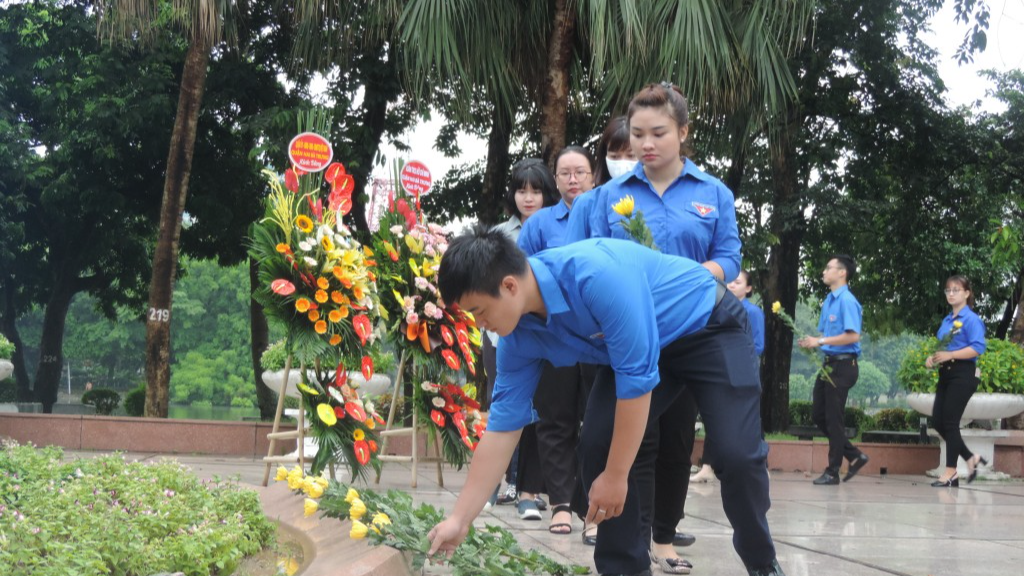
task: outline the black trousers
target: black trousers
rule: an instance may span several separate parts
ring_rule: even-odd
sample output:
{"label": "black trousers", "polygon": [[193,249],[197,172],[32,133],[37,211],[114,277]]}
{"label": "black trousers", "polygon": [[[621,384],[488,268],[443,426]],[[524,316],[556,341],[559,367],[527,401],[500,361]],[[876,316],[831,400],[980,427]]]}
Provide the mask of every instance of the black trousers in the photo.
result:
{"label": "black trousers", "polygon": [[854,447],[845,435],[845,408],[849,391],[857,382],[859,375],[859,369],[856,358],[844,359],[837,359],[826,357],[824,361],[826,369],[830,369],[829,375],[832,382],[820,375],[816,380],[813,391],[812,418],[815,425],[828,437],[829,447],[827,472],[833,475],[838,475],[844,456],[848,461],[852,461],[860,456],[861,451]]}
{"label": "black trousers", "polygon": [[[539,465],[548,497],[553,505],[571,503],[577,479],[577,461],[576,452],[586,399],[586,392],[579,365],[556,367],[545,361],[541,376],[533,401],[539,420],[535,425],[538,456],[535,465]],[[527,462],[520,458],[521,464],[532,465]],[[520,486],[522,491],[533,491],[524,487]],[[520,476],[525,473],[520,467]]]}
{"label": "black trousers", "polygon": [[[721,483],[723,508],[734,530],[733,544],[744,564],[750,568],[770,565],[776,556],[766,517],[770,504],[766,463],[768,448],[763,439],[760,414],[761,389],[753,344],[749,334],[746,313],[738,300],[727,293],[714,310],[705,328],[670,344],[661,350],[660,382],[651,393],[651,407],[645,435],[628,477],[628,491],[622,515],[599,524],[595,563],[600,574],[631,573],[647,570],[651,564],[648,554],[653,503],[655,461],[657,457],[659,420],[675,407],[685,382],[692,392],[704,420],[714,454],[710,457]],[[617,400],[612,369],[603,366],[599,372],[587,405],[579,448],[581,477],[586,491],[605,467],[611,442]]]}
{"label": "black trousers", "polygon": [[652,535],[654,543],[669,544],[673,541],[678,523],[684,516],[685,501],[688,491],[691,463],[691,456],[695,438],[695,425],[698,413],[696,401],[689,388],[684,387],[678,399],[659,420],[658,432],[659,438],[659,448],[655,466],[654,515],[652,525]]}
{"label": "black trousers", "polygon": [[977,366],[975,362],[959,360],[953,360],[940,365],[938,383],[932,412],[935,429],[946,443],[946,467],[956,468],[958,456],[967,461],[975,456],[967,447],[962,438],[960,431],[960,420],[971,397],[976,391],[980,382],[976,375]]}

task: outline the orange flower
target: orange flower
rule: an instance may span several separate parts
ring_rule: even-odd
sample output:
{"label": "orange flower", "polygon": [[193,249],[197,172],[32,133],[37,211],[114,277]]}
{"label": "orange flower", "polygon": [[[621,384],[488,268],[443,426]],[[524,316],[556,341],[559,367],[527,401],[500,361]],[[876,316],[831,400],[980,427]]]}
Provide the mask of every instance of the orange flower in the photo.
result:
{"label": "orange flower", "polygon": [[337,346],[342,340],[341,336],[337,334],[334,334],[330,339],[329,343],[333,346]]}
{"label": "orange flower", "polygon": [[365,294],[363,287],[357,285],[352,288],[353,295],[357,300],[361,300],[364,298]]}
{"label": "orange flower", "polygon": [[312,303],[306,298],[299,298],[295,304],[296,310],[300,313],[304,313],[310,309]]}
{"label": "orange flower", "polygon": [[314,327],[315,331],[319,334],[325,334],[327,331],[327,324],[324,320],[320,320],[315,323]]}
{"label": "orange flower", "polygon": [[345,296],[339,291],[332,291],[330,295],[333,302],[337,304],[345,304]]}
{"label": "orange flower", "polygon": [[329,312],[328,317],[329,321],[333,323],[337,323],[341,321],[343,317],[341,310],[333,310]]}
{"label": "orange flower", "polygon": [[327,290],[329,287],[329,281],[325,278],[321,277],[317,279],[317,285],[320,289]]}
{"label": "orange flower", "polygon": [[318,321],[320,318],[320,314],[318,310],[310,310],[307,315],[309,319],[309,321],[314,322]]}
{"label": "orange flower", "polygon": [[287,254],[291,253],[291,249],[290,248],[287,244],[283,243],[280,243],[276,245],[276,251],[283,254]]}
{"label": "orange flower", "polygon": [[324,290],[317,290],[314,296],[316,301],[319,303],[326,303],[328,300],[328,293]]}

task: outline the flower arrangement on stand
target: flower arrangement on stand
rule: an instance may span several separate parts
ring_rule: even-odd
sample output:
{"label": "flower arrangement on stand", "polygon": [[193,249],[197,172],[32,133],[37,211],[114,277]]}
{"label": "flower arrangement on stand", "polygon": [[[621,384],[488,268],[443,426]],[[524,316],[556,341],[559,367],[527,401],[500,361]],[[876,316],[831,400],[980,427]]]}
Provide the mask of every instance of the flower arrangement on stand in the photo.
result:
{"label": "flower arrangement on stand", "polygon": [[[351,208],[352,179],[341,163],[333,163],[322,175],[290,167],[282,178],[270,171],[264,171],[271,191],[266,202],[265,216],[251,231],[250,255],[259,263],[260,288],[254,295],[269,318],[283,324],[287,331],[286,348],[290,358],[295,358],[304,369],[300,370],[303,408],[307,410],[311,433],[320,447],[310,466],[315,474],[340,455],[348,462],[354,478],[361,475],[367,465],[379,470],[375,427],[384,420],[361,398],[355,386],[349,382],[347,368],[355,359],[367,381],[375,369],[368,349],[376,343],[373,325],[381,313],[372,248],[360,244],[341,220]],[[321,188],[325,181],[330,186],[325,204]]]}
{"label": "flower arrangement on stand", "polygon": [[[435,525],[444,519],[443,511],[428,504],[414,506],[411,494],[393,489],[383,493],[367,490],[359,491],[348,485],[320,477],[305,476],[299,467],[290,470],[280,467],[275,480],[287,482],[290,489],[304,495],[303,510],[306,517],[316,514],[352,523],[347,535],[352,539],[367,539],[372,545],[385,545],[407,553],[413,570],[420,571],[428,559],[429,541],[425,536]],[[517,543],[514,535],[506,529],[489,525],[482,529],[471,527],[465,540],[446,561],[454,575],[501,576],[512,574],[546,574],[552,576],[581,575],[591,573],[588,566],[561,564],[536,551],[524,551]]]}
{"label": "flower arrangement on stand", "polygon": [[403,353],[399,365],[400,377],[413,378],[413,402],[419,423],[433,422],[439,432],[445,460],[459,468],[467,462],[482,432],[478,404],[475,399],[475,385],[458,386],[458,382],[467,375],[475,375],[477,358],[480,353],[480,335],[472,316],[454,306],[445,306],[435,282],[441,258],[447,248],[448,239],[441,227],[425,221],[412,198],[399,191],[388,198],[388,207],[373,238],[375,250],[379,257],[378,266],[382,315],[393,319],[388,334],[392,342]]}

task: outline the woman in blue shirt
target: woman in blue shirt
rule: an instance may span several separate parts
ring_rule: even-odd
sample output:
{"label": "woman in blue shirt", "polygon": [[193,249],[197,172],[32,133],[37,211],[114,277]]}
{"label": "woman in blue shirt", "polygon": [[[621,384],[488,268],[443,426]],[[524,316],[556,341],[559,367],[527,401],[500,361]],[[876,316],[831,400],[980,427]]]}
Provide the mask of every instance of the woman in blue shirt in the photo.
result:
{"label": "woman in blue shirt", "polygon": [[[627,115],[631,146],[638,163],[632,171],[608,182],[580,201],[570,216],[566,237],[567,243],[590,237],[612,237],[633,240],[619,224],[622,217],[611,208],[623,197],[633,196],[636,210],[641,211],[657,245],[662,252],[701,262],[719,281],[728,282],[735,278],[740,268],[740,242],[732,192],[720,181],[704,172],[687,158],[689,129],[688,106],[685,98],[677,88],[667,83],[646,85],[629,103]],[[692,568],[674,549],[673,542],[693,542],[674,530],[683,515],[690,474],[690,455],[693,444],[697,407],[701,399],[685,395],[672,409],[670,417],[659,420],[661,444],[656,465],[655,512],[653,527],[654,554],[663,572],[685,574]]]}
{"label": "woman in blue shirt", "polygon": [[966,461],[969,472],[967,482],[972,483],[976,477],[978,464],[988,464],[985,458],[970,451],[962,439],[959,423],[968,402],[980,383],[977,359],[986,349],[984,322],[970,309],[974,302],[974,295],[967,277],[955,274],[946,280],[944,294],[953,311],[944,318],[937,333],[940,343],[949,341],[944,350],[939,350],[926,359],[926,367],[938,367],[939,377],[932,414],[936,431],[946,442],[946,469],[936,482],[931,483],[935,487],[954,487],[959,485],[957,470],[957,460],[960,456]]}

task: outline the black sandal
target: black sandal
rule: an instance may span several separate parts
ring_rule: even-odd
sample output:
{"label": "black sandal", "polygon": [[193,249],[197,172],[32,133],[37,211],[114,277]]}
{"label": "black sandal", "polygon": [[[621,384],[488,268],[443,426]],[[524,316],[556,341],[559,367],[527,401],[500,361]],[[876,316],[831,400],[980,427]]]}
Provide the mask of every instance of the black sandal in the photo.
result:
{"label": "black sandal", "polygon": [[[562,535],[567,535],[572,533],[572,523],[555,523],[548,526],[548,531],[553,534]],[[552,519],[556,513],[561,512],[572,513],[570,505],[562,505],[552,506]]]}

